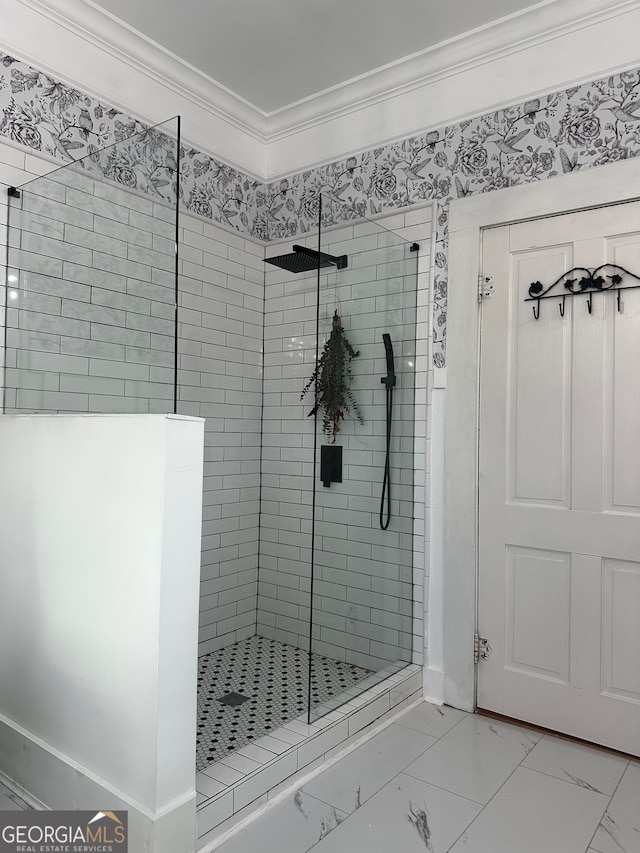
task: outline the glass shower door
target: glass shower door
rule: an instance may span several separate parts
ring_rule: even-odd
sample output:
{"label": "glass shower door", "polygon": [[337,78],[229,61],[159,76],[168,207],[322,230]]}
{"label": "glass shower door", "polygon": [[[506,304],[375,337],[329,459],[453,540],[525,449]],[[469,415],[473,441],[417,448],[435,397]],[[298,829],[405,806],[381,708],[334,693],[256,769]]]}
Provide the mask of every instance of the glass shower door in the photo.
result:
{"label": "glass shower door", "polygon": [[178,117],[127,138],[9,191],[4,413],[76,412],[81,413],[163,413],[176,411],[177,235],[180,131]]}
{"label": "glass shower door", "polygon": [[323,197],[320,252],[347,259],[343,269],[333,268],[318,276],[318,371],[312,553],[310,689],[309,718],[314,720],[391,675],[412,660],[412,594],[413,560],[416,308],[418,248],[373,221],[349,219],[349,212]]}

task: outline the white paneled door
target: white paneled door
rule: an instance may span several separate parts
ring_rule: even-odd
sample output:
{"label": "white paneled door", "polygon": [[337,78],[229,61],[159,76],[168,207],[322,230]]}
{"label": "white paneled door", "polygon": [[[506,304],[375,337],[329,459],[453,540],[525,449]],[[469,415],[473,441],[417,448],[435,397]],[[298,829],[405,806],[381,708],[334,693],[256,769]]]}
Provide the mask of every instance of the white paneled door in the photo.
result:
{"label": "white paneled door", "polygon": [[[555,289],[560,298],[526,302],[532,282],[545,288],[575,266],[589,270],[613,263],[640,277],[640,203],[629,203],[486,230],[483,235],[483,275],[492,277],[493,295],[482,303],[479,504],[479,633],[492,646],[492,654],[478,665],[478,706],[630,753],[640,755],[640,289],[621,290],[619,306],[615,292],[596,292],[591,295],[591,314],[587,293],[565,298],[561,317],[565,279],[575,279],[570,289],[580,289],[585,270],[563,278]],[[613,266],[603,268],[604,286],[616,285]],[[621,287],[640,284],[640,280],[619,271]]]}

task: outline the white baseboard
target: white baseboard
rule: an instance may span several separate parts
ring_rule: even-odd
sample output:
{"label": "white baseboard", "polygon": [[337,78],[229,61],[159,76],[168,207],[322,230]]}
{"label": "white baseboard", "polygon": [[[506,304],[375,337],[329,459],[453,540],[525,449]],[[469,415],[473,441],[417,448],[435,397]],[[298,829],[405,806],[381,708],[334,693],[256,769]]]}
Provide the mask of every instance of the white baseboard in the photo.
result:
{"label": "white baseboard", "polygon": [[54,810],[123,810],[128,811],[129,849],[141,853],[195,853],[195,817],[196,795],[195,790],[159,811],[154,813],[53,747],[4,717],[0,717],[0,759],[1,775],[12,789],[18,791],[25,801],[35,808]]}
{"label": "white baseboard", "polygon": [[424,694],[426,701],[436,704],[442,705],[444,702],[444,671],[426,666],[423,669],[423,684]]}

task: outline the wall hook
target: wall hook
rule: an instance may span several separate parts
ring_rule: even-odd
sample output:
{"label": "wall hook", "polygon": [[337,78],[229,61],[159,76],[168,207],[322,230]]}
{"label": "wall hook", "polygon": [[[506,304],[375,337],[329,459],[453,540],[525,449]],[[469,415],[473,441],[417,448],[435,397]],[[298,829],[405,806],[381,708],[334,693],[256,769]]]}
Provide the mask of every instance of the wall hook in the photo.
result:
{"label": "wall hook", "polygon": [[538,320],[540,315],[540,300],[538,299],[535,306],[533,306],[533,315],[535,320]]}
{"label": "wall hook", "polygon": [[[540,319],[540,301],[546,299],[558,299],[560,317],[566,317],[566,299],[577,296],[587,296],[587,310],[590,315],[593,311],[592,293],[597,292],[617,292],[617,310],[622,314],[624,307],[621,298],[621,290],[640,289],[640,274],[635,274],[617,264],[605,263],[593,269],[582,267],[574,267],[564,273],[553,282],[546,286],[537,280],[529,284],[528,295],[524,300],[534,303],[533,307],[534,319]],[[624,279],[630,279],[629,283]]]}

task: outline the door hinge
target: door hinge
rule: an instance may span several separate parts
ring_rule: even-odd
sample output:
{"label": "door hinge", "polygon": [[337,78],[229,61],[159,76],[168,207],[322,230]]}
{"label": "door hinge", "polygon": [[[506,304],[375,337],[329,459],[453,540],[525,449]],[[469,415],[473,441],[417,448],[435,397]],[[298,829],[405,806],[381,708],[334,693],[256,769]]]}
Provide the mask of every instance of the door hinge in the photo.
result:
{"label": "door hinge", "polygon": [[483,299],[489,298],[493,295],[494,289],[494,285],[492,284],[493,278],[490,276],[485,276],[480,274],[478,278],[478,302],[482,302]]}
{"label": "door hinge", "polygon": [[490,657],[492,650],[490,645],[487,639],[479,636],[476,632],[474,636],[474,664],[478,664],[480,660],[486,660]]}

